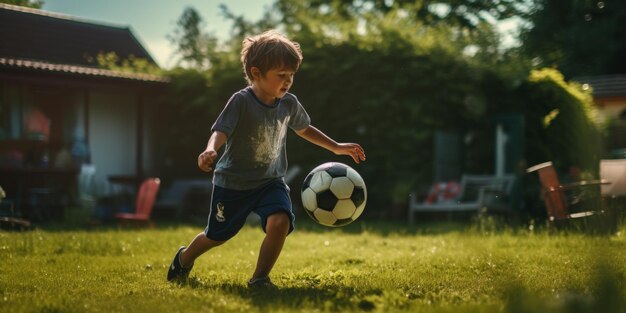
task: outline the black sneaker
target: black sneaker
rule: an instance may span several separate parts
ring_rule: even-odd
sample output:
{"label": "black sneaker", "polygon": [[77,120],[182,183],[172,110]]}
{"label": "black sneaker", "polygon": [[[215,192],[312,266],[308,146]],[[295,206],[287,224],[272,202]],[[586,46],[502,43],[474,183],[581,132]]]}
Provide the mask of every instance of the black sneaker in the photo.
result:
{"label": "black sneaker", "polygon": [[181,246],[176,253],[168,271],[167,278],[168,281],[174,281],[172,280],[182,281],[186,281],[192,268],[193,268],[193,264],[187,268],[183,268],[180,262],[179,258],[182,250],[186,248],[185,246]]}
{"label": "black sneaker", "polygon": [[247,284],[249,288],[257,289],[255,288],[264,289],[279,289],[276,285],[272,283],[269,277],[265,277],[263,278],[257,278],[249,280]]}

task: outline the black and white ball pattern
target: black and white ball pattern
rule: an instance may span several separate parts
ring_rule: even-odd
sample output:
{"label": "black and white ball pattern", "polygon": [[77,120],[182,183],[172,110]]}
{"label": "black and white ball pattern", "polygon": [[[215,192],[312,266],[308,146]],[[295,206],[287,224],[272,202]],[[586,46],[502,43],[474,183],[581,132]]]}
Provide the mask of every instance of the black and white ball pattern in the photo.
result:
{"label": "black and white ball pattern", "polygon": [[310,172],[305,179],[302,188],[301,196],[304,209],[311,218],[318,223],[326,226],[337,227],[346,225],[354,221],[363,213],[367,199],[367,192],[365,184],[361,176],[353,169],[345,164],[334,162],[328,162],[317,167]]}

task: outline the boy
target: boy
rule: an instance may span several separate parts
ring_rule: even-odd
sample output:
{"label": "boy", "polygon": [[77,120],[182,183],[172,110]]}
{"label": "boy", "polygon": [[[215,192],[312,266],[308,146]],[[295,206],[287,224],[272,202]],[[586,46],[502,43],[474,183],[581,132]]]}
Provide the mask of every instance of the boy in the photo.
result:
{"label": "boy", "polygon": [[[283,180],[287,167],[286,148],[285,144],[287,128],[291,128],[301,137],[338,155],[348,155],[357,163],[366,159],[363,149],[356,143],[337,143],[310,124],[310,118],[295,96],[288,91],[293,82],[294,75],[303,60],[299,44],[274,31],[268,31],[259,35],[247,38],[243,42],[241,58],[248,86],[232,96],[212,127],[212,132],[206,148],[198,157],[198,167],[205,172],[214,171],[214,187],[207,227],[192,240],[188,247],[180,247],[173,260],[167,275],[168,281],[187,279],[195,259],[212,248],[222,244],[232,237],[242,228],[249,213],[253,211],[261,217],[261,225],[266,234],[261,246],[255,270],[248,282],[248,287],[276,287],[270,280],[269,275],[281,251],[287,235],[294,229],[294,218],[288,187]],[[217,153],[225,143],[225,150],[216,165]]]}

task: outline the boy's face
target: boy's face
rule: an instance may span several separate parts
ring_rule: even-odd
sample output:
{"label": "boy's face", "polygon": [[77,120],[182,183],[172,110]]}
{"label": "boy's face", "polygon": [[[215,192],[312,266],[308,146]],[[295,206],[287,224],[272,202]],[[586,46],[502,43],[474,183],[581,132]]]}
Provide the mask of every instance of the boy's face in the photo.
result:
{"label": "boy's face", "polygon": [[272,69],[263,74],[261,74],[259,70],[253,67],[252,72],[254,78],[253,83],[253,88],[257,97],[264,102],[269,104],[274,102],[276,98],[282,98],[289,90],[293,82],[295,71],[291,69],[281,68],[283,69]]}

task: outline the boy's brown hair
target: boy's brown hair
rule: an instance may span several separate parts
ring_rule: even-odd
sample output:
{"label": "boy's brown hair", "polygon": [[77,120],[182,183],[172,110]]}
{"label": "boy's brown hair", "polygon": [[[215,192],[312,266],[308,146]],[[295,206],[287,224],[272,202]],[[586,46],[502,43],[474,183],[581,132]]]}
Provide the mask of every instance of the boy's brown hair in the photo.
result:
{"label": "boy's brown hair", "polygon": [[251,68],[256,66],[260,70],[262,75],[275,68],[285,68],[290,70],[297,71],[301,63],[303,58],[301,49],[298,43],[290,40],[283,35],[274,30],[270,30],[258,35],[250,37],[244,38],[241,54],[241,59],[246,79],[250,85],[253,79]]}

